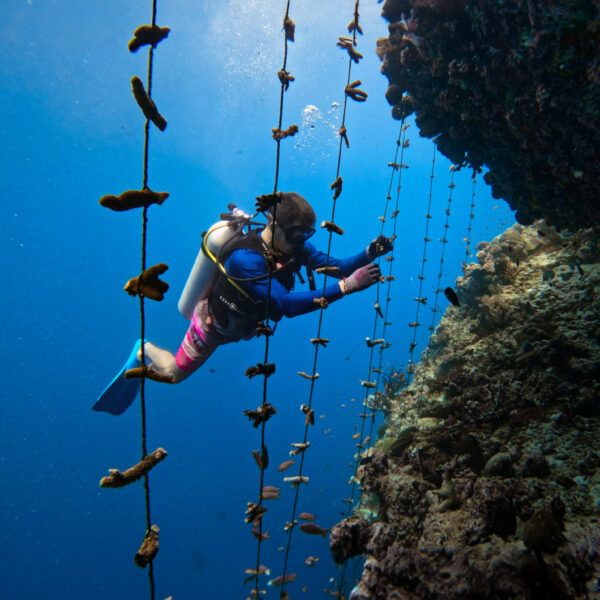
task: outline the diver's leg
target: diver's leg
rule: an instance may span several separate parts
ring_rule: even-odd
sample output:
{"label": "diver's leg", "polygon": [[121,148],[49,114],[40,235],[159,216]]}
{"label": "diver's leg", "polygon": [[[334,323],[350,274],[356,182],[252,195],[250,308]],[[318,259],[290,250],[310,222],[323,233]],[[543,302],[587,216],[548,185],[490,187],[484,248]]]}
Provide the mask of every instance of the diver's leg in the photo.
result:
{"label": "diver's leg", "polygon": [[[144,349],[148,364],[150,368],[160,374],[171,378],[171,383],[178,383],[191,375],[203,364],[220,344],[210,339],[204,331],[198,331],[192,322],[175,356],[167,350],[162,349],[149,342],[144,343]],[[141,350],[137,355],[141,360]]]}
{"label": "diver's leg", "polygon": [[[173,383],[177,383],[181,381],[191,374],[195,370],[183,370],[178,367],[174,355],[169,351],[158,347],[147,341],[144,345],[144,350],[146,361],[150,369],[162,375],[170,377]],[[138,356],[141,360],[141,351],[139,351]]]}

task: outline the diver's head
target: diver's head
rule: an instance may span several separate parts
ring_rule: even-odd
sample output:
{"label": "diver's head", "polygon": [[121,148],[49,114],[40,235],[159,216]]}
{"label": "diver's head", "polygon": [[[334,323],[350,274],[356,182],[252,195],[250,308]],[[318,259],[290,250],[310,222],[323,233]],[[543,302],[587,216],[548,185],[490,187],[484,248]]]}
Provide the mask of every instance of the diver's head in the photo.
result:
{"label": "diver's head", "polygon": [[270,208],[268,217],[269,223],[263,235],[268,244],[272,237],[275,250],[285,254],[292,254],[294,249],[302,247],[307,240],[315,233],[316,216],[314,210],[304,198],[295,192],[284,192],[278,205]]}

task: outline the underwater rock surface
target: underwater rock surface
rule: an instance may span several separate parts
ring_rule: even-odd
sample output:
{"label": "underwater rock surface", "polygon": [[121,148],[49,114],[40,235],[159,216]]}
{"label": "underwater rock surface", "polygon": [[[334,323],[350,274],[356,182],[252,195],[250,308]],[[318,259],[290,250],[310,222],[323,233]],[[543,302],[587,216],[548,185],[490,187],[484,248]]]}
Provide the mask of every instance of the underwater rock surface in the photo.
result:
{"label": "underwater rock surface", "polygon": [[477,263],[467,264],[455,287],[462,306],[449,306],[422,356],[409,386],[395,395],[387,408],[385,432],[368,461],[358,469],[364,492],[356,514],[332,528],[330,546],[337,563],[360,553],[367,558],[359,585],[360,599],[432,600],[517,598],[527,600],[600,598],[600,590],[600,344],[600,234],[590,229],[563,237],[540,221],[530,228],[516,224],[491,242],[478,245]]}
{"label": "underwater rock surface", "polygon": [[512,0],[501,2],[482,0],[386,0],[382,14],[389,22],[389,37],[378,40],[377,53],[383,62],[382,69],[390,84],[386,94],[393,116],[399,119],[414,112],[421,135],[435,140],[440,151],[457,165],[467,165],[477,169],[485,165],[490,169],[485,177],[495,198],[504,198],[516,212],[519,223],[530,225],[534,219],[546,217],[557,229],[587,227],[599,221],[600,147],[597,134],[600,123],[600,3],[596,0]]}

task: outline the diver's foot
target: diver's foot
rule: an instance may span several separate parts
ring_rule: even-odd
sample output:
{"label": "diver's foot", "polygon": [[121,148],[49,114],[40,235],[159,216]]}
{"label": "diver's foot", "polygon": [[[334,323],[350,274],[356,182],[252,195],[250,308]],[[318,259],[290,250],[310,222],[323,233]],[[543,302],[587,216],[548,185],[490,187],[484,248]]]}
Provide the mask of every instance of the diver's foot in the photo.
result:
{"label": "diver's foot", "polygon": [[137,356],[141,346],[141,339],[136,341],[132,350],[126,362],[119,372],[111,382],[105,389],[92,408],[97,411],[106,412],[115,415],[120,415],[131,405],[139,393],[140,385],[139,379],[125,379],[125,372],[134,369],[141,367],[141,362]]}

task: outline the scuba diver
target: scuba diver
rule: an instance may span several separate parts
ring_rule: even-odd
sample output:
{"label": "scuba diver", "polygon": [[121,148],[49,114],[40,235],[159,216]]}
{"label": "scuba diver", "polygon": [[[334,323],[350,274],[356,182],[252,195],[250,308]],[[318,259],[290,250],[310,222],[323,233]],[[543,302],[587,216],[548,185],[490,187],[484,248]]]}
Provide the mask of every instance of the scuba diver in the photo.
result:
{"label": "scuba diver", "polygon": [[[148,377],[157,374],[170,383],[178,383],[196,371],[220,345],[258,336],[257,328],[267,317],[277,323],[284,317],[293,317],[319,309],[321,296],[329,303],[375,284],[381,276],[379,266],[371,261],[391,251],[393,240],[381,235],[356,255],[343,259],[336,259],[318,250],[308,241],[315,232],[316,215],[310,204],[296,192],[280,193],[276,206],[269,209],[266,226],[254,230],[250,228],[250,217],[236,209],[238,227],[232,227],[237,220],[231,213],[220,218],[230,220],[217,223],[204,235],[202,247],[179,302],[179,311],[192,321],[176,355],[147,341],[144,342],[144,354],[148,361]],[[92,409],[118,415],[125,411],[139,393],[140,379],[124,379],[127,370],[141,366],[141,340],[138,340],[123,368],[100,396]],[[316,291],[312,270],[326,266],[335,268],[334,281],[326,285],[324,290]],[[300,270],[303,265],[306,269],[310,290],[294,291],[295,276],[304,282]],[[272,243],[272,275],[269,282],[268,257]],[[240,230],[247,224],[250,232],[244,233]]]}

